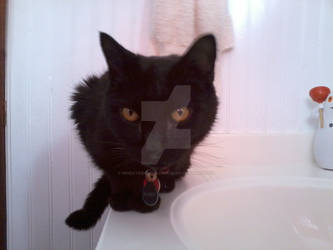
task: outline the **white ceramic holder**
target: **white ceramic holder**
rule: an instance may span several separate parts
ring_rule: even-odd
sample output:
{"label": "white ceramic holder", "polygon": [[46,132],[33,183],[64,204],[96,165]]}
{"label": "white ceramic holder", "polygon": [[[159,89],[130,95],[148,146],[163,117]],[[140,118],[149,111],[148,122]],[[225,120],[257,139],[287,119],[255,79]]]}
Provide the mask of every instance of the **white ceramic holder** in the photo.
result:
{"label": "white ceramic holder", "polygon": [[326,169],[333,170],[333,96],[328,94],[328,95],[323,103],[320,103],[319,110],[320,114],[319,125],[314,137],[314,142],[313,147],[314,157],[316,162],[321,168]]}

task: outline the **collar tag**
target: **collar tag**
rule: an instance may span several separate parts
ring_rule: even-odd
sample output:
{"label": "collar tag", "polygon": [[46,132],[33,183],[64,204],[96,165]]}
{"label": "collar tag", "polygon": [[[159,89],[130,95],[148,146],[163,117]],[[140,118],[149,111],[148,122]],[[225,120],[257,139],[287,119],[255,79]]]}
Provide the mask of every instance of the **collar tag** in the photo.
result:
{"label": "collar tag", "polygon": [[145,178],[143,184],[142,194],[142,198],[145,204],[149,206],[153,206],[156,205],[159,199],[159,195],[158,194],[160,190],[160,181],[159,181],[156,169],[152,168],[145,170]]}

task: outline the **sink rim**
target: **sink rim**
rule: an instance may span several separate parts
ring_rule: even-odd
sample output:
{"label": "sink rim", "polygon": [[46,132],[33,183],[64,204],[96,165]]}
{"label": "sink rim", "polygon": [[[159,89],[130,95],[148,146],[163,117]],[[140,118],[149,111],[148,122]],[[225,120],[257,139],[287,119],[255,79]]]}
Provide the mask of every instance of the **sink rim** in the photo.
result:
{"label": "sink rim", "polygon": [[[176,214],[182,206],[184,204],[189,200],[201,195],[202,194],[220,190],[230,190],[239,188],[250,187],[270,186],[271,187],[294,187],[299,188],[306,187],[310,187],[326,189],[328,188],[333,189],[333,179],[328,178],[316,177],[290,176],[253,176],[249,177],[235,177],[216,180],[200,184],[200,185],[191,188],[183,192],[175,198],[170,207],[170,211],[169,216],[171,224],[173,229],[176,233],[179,239],[184,245],[188,249],[197,249],[197,247],[192,244],[186,235],[182,234],[185,232],[184,225],[177,223],[176,218]],[[190,197],[188,199],[184,197]]]}

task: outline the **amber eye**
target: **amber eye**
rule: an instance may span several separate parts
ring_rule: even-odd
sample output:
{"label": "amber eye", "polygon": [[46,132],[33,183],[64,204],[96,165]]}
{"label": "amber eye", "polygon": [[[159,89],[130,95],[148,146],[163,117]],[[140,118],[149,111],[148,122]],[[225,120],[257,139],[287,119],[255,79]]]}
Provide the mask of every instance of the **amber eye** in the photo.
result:
{"label": "amber eye", "polygon": [[332,103],[331,102],[333,101],[333,97],[331,95],[328,99],[328,102]]}
{"label": "amber eye", "polygon": [[187,119],[188,119],[190,112],[188,108],[186,107],[181,107],[183,108],[179,108],[173,111],[171,115],[172,119],[176,121],[177,122],[181,122],[186,120]]}
{"label": "amber eye", "polygon": [[127,108],[122,108],[121,111],[121,115],[128,121],[133,122],[137,120],[138,120],[139,116],[134,110]]}

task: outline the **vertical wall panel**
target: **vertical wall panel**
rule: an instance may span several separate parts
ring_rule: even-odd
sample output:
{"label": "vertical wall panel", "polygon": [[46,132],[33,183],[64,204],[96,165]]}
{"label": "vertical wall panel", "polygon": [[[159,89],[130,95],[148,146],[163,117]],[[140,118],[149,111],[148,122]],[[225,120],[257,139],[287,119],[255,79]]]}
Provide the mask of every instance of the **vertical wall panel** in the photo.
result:
{"label": "vertical wall panel", "polygon": [[332,62],[332,30],[333,22],[332,18],[333,6],[332,1],[323,0],[317,1],[304,0],[300,1],[264,0],[233,0],[229,1],[235,32],[235,48],[222,57],[220,72],[221,81],[215,83],[220,89],[219,93],[221,105],[217,129],[228,133],[265,132],[303,132],[310,131],[316,128],[316,121],[311,119],[310,113],[317,106],[308,99],[308,92],[310,88],[319,84],[324,84],[333,87],[333,77],[329,66]]}
{"label": "vertical wall panel", "polygon": [[[82,250],[94,248],[103,224],[103,220],[92,230],[85,232],[76,232],[65,226],[64,220],[70,212],[81,207],[87,194],[100,174],[92,165],[91,161],[79,142],[72,122],[69,118],[70,96],[75,85],[90,74],[101,74],[107,68],[99,46],[98,31],[108,32],[128,49],[147,55],[155,53],[151,42],[151,0],[116,0],[112,1],[102,0],[91,1],[87,0],[56,1],[52,0],[11,0],[9,6],[7,52],[7,98],[9,111],[7,137],[8,225],[8,244],[10,250],[68,250]],[[235,30],[235,48],[218,59],[215,84],[217,88],[221,104],[215,130],[219,132],[235,133],[260,132],[306,132],[314,129],[316,122],[308,117],[315,106],[307,97],[309,88],[321,82],[333,87],[333,76],[331,68],[333,60],[333,2],[329,0],[299,0],[295,1],[273,0],[230,0],[230,8]]]}

